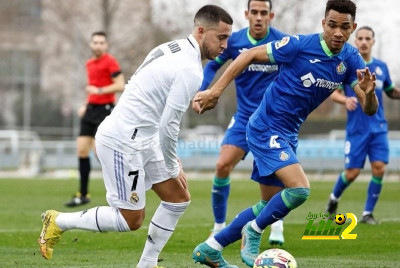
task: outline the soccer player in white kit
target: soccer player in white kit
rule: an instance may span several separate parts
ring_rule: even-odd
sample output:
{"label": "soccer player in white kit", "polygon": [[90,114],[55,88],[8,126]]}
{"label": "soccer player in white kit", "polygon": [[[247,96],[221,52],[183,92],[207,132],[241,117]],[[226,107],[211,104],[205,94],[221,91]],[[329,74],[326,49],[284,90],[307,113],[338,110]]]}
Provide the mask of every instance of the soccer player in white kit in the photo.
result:
{"label": "soccer player in white kit", "polygon": [[188,38],[165,43],[153,49],[131,78],[112,113],[100,125],[96,135],[96,144],[97,154],[101,163],[106,191],[106,195],[109,206],[101,206],[78,212],[63,213],[53,210],[48,210],[42,214],[43,228],[38,241],[42,255],[46,260],[52,257],[53,248],[64,231],[77,229],[101,232],[110,231],[124,232],[140,229],[145,215],[145,192],[151,188],[160,197],[161,202],[151,220],[146,243],[137,267],[142,268],[156,267],[159,254],[172,234],[179,219],[190,203],[190,195],[185,174],[176,153],[180,122],[194,95],[198,90],[203,80],[202,59],[213,59],[222,53],[227,45],[227,40],[231,33],[233,20],[225,10],[215,5],[205,5],[197,12],[194,19],[194,28]]}

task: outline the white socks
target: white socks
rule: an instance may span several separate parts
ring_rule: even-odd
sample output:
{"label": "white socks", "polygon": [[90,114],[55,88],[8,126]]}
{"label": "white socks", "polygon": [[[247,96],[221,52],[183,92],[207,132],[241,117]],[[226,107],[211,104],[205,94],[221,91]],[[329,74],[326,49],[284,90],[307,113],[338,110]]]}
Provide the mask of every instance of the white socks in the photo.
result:
{"label": "white socks", "polygon": [[172,234],[179,219],[186,209],[190,202],[178,203],[172,203],[161,201],[161,202],[154,215],[150,222],[147,240],[138,265],[138,268],[150,268],[156,267],[159,255],[161,251],[169,239]]}
{"label": "white socks", "polygon": [[330,195],[330,199],[335,202],[338,202],[339,200],[339,198],[335,197],[335,196],[332,192]]}
{"label": "white socks", "polygon": [[263,230],[261,229],[260,229],[255,220],[252,220],[251,223],[251,227],[257,232],[261,234],[262,232],[263,234]]}
{"label": "white socks", "polygon": [[120,209],[104,206],[89,209],[85,211],[76,212],[70,213],[60,213],[56,219],[56,223],[62,231],[73,229],[78,229],[92,231],[103,232],[110,231],[125,232],[130,231],[129,227],[119,210]]}

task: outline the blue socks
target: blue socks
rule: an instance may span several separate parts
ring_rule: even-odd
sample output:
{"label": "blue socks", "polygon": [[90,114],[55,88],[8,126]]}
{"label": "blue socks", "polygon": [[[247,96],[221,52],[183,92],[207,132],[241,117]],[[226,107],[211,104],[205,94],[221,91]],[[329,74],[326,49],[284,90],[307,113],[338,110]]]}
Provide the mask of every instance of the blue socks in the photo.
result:
{"label": "blue socks", "polygon": [[274,195],[268,203],[266,207],[262,210],[259,216],[255,220],[258,227],[263,230],[269,225],[278,220],[283,218],[292,210],[296,208],[302,204],[308,199],[310,192],[310,188],[285,188],[284,190]]}
{"label": "blue socks", "polygon": [[243,226],[260,214],[260,213],[269,202],[262,200],[255,205],[244,210],[238,214],[235,218],[227,227],[223,229],[214,237],[220,245],[224,247],[240,239],[242,235],[241,236],[241,231]]}
{"label": "blue socks", "polygon": [[229,196],[230,190],[230,179],[229,177],[225,178],[219,178],[215,177],[213,181],[212,196],[212,207],[214,215],[215,221],[217,223],[224,223],[226,219],[227,205],[227,201]]}
{"label": "blue socks", "polygon": [[372,178],[369,184],[367,195],[367,198],[365,206],[364,213],[369,214],[371,214],[378,200],[382,187],[382,177],[378,177],[372,176]]}
{"label": "blue socks", "polygon": [[306,188],[287,188],[282,191],[274,195],[270,201],[262,201],[252,207],[246,209],[239,213],[233,221],[224,229],[214,236],[215,239],[220,245],[224,247],[240,239],[242,227],[248,222],[255,218],[256,223],[261,229],[265,229],[269,225],[278,220],[283,218],[293,209],[304,203],[307,199],[310,193],[310,189]]}
{"label": "blue socks", "polygon": [[[345,172],[342,172],[339,176],[335,185],[332,192],[335,197],[335,198],[339,199],[343,193],[346,188],[350,185],[350,183],[346,178]],[[336,199],[335,201],[337,201]]]}

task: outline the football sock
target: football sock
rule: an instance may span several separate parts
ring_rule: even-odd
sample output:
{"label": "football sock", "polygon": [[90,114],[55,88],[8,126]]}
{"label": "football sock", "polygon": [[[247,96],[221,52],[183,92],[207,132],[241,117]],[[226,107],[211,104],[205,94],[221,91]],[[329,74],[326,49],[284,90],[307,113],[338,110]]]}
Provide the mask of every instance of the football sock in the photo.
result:
{"label": "football sock", "polygon": [[80,182],[80,192],[82,196],[86,196],[88,192],[89,174],[91,170],[90,158],[88,157],[84,158],[79,158],[79,162]]}
{"label": "football sock", "polygon": [[215,221],[215,223],[223,223],[226,221],[227,203],[230,191],[230,179],[229,177],[225,178],[220,178],[214,177],[213,183],[212,194],[212,207],[214,215]]}
{"label": "football sock", "polygon": [[340,198],[344,191],[350,184],[351,182],[347,180],[345,173],[346,172],[342,172],[339,176],[332,192],[333,196],[331,194],[331,200],[334,195],[333,201],[335,201],[337,202],[339,198]]}
{"label": "football sock", "polygon": [[130,231],[129,226],[120,212],[119,209],[105,206],[101,206],[78,212],[66,213],[61,213],[57,216],[56,223],[60,229],[64,231],[66,230],[77,229],[91,231],[103,232],[110,231],[125,232]]}
{"label": "football sock", "polygon": [[212,229],[217,230],[222,230],[226,225],[225,221],[224,223],[214,223],[214,228]]}
{"label": "football sock", "polygon": [[161,251],[167,242],[174,231],[176,226],[179,219],[186,209],[190,202],[177,203],[173,203],[161,201],[161,202],[155,213],[152,218],[149,227],[148,234],[145,246],[140,259],[139,263],[137,267],[156,267],[159,255]]}
{"label": "football sock", "polygon": [[369,184],[367,195],[367,198],[364,211],[364,214],[371,214],[378,200],[382,187],[382,179],[384,178],[380,177],[372,176],[372,178]]}
{"label": "football sock", "polygon": [[[244,225],[248,222],[254,219],[258,215],[259,215],[263,208],[267,205],[268,201],[261,200],[261,201],[252,207],[246,209],[239,213],[231,223],[224,229],[214,236],[215,240],[222,246],[225,247],[230,244],[238,240],[242,237],[241,232]],[[212,247],[212,243],[208,244]]]}
{"label": "football sock", "polygon": [[256,216],[255,222],[260,230],[264,230],[267,226],[280,219],[284,217],[292,210],[296,208],[302,204],[308,199],[310,192],[310,188],[286,188],[278,193],[274,195],[265,207],[257,217]]}

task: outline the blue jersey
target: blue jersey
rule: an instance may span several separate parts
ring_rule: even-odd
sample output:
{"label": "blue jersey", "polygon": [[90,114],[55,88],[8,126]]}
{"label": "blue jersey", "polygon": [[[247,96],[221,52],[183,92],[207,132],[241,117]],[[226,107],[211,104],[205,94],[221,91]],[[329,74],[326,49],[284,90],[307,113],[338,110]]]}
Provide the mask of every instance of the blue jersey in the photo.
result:
{"label": "blue jersey", "polygon": [[334,54],[330,51],[321,34],[313,34],[309,35],[298,35],[288,36],[279,41],[270,42],[265,46],[271,63],[282,63],[278,76],[265,92],[263,99],[259,107],[250,118],[249,123],[253,129],[264,131],[268,130],[279,134],[292,142],[297,143],[298,132],[301,125],[312,111],[317,107],[335,90],[343,84],[348,84],[354,87],[358,82],[356,71],[358,69],[365,68],[365,63],[356,48],[346,43],[339,54]]}
{"label": "blue jersey", "polygon": [[[237,114],[239,114],[247,119],[255,110],[259,105],[265,90],[278,74],[279,66],[277,63],[255,63],[248,66],[243,73],[236,77],[235,82],[236,86],[237,106]],[[229,37],[227,49],[225,49],[223,53],[214,60],[208,62],[204,69],[204,79],[200,90],[204,90],[208,88],[219,68],[226,62],[231,59],[233,60],[240,55],[241,52],[253,47],[268,43],[269,42],[275,40],[279,40],[286,35],[270,26],[267,34],[262,40],[257,40],[252,37],[249,32],[249,28],[242,29],[234,33]]]}
{"label": "blue jersey", "polygon": [[[375,91],[379,102],[379,106],[377,111],[375,115],[369,116],[364,113],[360,104],[359,103],[354,111],[347,111],[347,116],[346,133],[351,135],[357,133],[364,133],[368,135],[368,133],[373,133],[388,132],[388,125],[384,115],[383,98],[383,91],[388,91],[393,90],[394,86],[390,77],[387,65],[385,63],[378,59],[373,58],[372,61],[366,63],[367,67],[369,67],[370,71],[375,73],[377,78]],[[344,92],[347,97],[351,97],[356,96],[354,91],[347,85],[345,85]]]}

